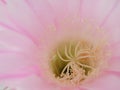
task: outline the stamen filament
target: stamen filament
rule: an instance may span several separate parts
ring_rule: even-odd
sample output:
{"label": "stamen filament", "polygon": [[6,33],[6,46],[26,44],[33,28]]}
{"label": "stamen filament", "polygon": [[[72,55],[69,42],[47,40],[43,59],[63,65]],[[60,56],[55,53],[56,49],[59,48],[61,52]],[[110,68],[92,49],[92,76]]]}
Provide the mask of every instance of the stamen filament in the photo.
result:
{"label": "stamen filament", "polygon": [[83,67],[88,67],[86,68],[95,69],[93,67],[83,64],[79,62],[76,62],[77,64]]}
{"label": "stamen filament", "polygon": [[74,57],[71,52],[72,52],[72,44],[70,42],[69,49],[69,53],[70,57]]}
{"label": "stamen filament", "polygon": [[67,62],[71,61],[69,59],[67,60],[63,58],[60,54],[58,50],[57,49],[57,54],[59,58],[63,61]]}
{"label": "stamen filament", "polygon": [[72,59],[73,58],[69,56],[67,50],[67,46],[65,44],[65,54],[68,59]]}
{"label": "stamen filament", "polygon": [[64,68],[62,71],[60,76],[63,76],[66,69],[68,69],[68,66],[69,68],[71,63],[68,63]]}
{"label": "stamen filament", "polygon": [[76,53],[76,57],[77,57],[81,54],[87,53],[85,54],[90,54],[90,52],[87,48],[86,50],[79,50],[77,54]]}
{"label": "stamen filament", "polygon": [[86,58],[91,58],[92,56],[92,58],[96,56],[86,55],[88,56],[80,56],[75,59],[78,60]]}
{"label": "stamen filament", "polygon": [[75,57],[77,57],[78,48],[79,48],[80,43],[79,41],[75,48]]}
{"label": "stamen filament", "polygon": [[81,84],[81,82],[83,82],[87,80],[88,78],[93,77],[97,70],[99,70],[101,57],[98,57],[100,51],[100,56],[101,54],[100,50],[99,52],[99,47],[96,47],[93,42],[93,44],[86,41],[77,41],[73,42],[75,41],[66,42],[66,41],[62,43],[61,42],[60,46],[56,47],[54,55],[52,55],[52,60],[51,64],[53,72],[54,75],[55,73],[55,78],[61,82],[66,84],[70,84],[75,85]]}

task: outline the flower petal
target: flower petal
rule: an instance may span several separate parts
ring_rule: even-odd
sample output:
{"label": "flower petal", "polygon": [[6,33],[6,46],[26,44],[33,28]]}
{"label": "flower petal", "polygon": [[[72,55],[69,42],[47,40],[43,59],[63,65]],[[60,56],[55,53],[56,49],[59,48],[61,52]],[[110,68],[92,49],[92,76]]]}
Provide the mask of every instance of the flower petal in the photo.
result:
{"label": "flower petal", "polygon": [[67,15],[68,15],[67,10],[67,5],[66,7],[67,1],[68,0],[58,0],[60,1],[52,0],[48,0],[55,13],[56,17],[59,18],[63,17]]}
{"label": "flower petal", "polygon": [[120,42],[116,42],[118,43],[111,44],[110,48],[109,48],[111,51],[111,57],[109,61],[109,63],[108,70],[113,71],[119,72],[120,74]]}
{"label": "flower petal", "polygon": [[67,11],[66,11],[70,16],[70,14],[74,16],[80,15],[81,14],[82,0],[74,0],[76,1],[71,0],[67,0],[66,7],[67,5]]}
{"label": "flower petal", "polygon": [[36,16],[43,27],[45,28],[52,24],[53,23],[54,23],[55,16],[53,10],[53,9],[48,1],[49,0],[35,0],[37,1],[31,0],[25,0],[25,2],[29,7],[31,10]]}
{"label": "flower petal", "polygon": [[62,87],[58,86],[54,86],[50,84],[51,85],[46,84],[40,77],[33,75],[30,76],[22,78],[7,79],[1,80],[1,82],[0,83],[5,86],[13,88],[19,90],[41,90],[39,89],[46,90],[87,90],[89,89],[76,88]]}
{"label": "flower petal", "polygon": [[35,61],[35,57],[33,60],[33,57],[32,57],[28,56],[30,57],[24,55],[24,54],[17,52],[9,52],[5,51],[7,52],[3,51],[5,52],[0,52],[0,63],[1,61],[0,65],[1,69],[0,67],[0,79],[15,77],[19,76],[18,77],[21,75],[22,76],[31,74],[35,73],[38,74],[38,72],[36,72],[40,69],[37,67],[37,63],[38,63],[36,59]]}
{"label": "flower petal", "polygon": [[[47,85],[44,83],[43,82],[39,77],[33,75],[31,76],[30,76],[23,78],[10,79],[2,80],[1,83],[5,86],[11,87],[19,90],[35,90],[33,89],[37,90],[41,89],[48,90],[65,90],[69,88],[64,88],[56,87],[52,88],[54,87]],[[120,78],[110,75],[108,75],[108,74],[98,79],[97,81],[89,83],[90,84],[84,87],[87,89],[82,89],[78,88],[70,89],[68,90],[114,90],[112,89],[119,90],[120,88],[119,84],[120,82]],[[116,82],[118,83],[115,83]]]}
{"label": "flower petal", "polygon": [[120,77],[118,77],[114,75],[108,73],[107,75],[107,73],[101,77],[98,77],[95,81],[88,83],[90,85],[86,86],[88,89],[89,90],[115,90],[113,89],[118,90],[120,89],[120,84],[119,86],[120,81]]}
{"label": "flower petal", "polygon": [[3,48],[7,50],[11,50],[23,52],[26,53],[24,52],[28,53],[31,53],[33,51],[31,50],[36,50],[37,47],[36,46],[33,42],[22,34],[12,31],[11,31],[5,27],[0,27],[0,42],[1,48],[0,49],[3,50]]}
{"label": "flower petal", "polygon": [[27,36],[31,39],[36,40],[36,43],[38,39],[39,41],[38,36],[42,35],[41,34],[41,30],[42,32],[43,28],[40,22],[36,16],[29,7],[23,0],[19,1],[17,1],[11,0],[11,2],[7,1],[7,4],[0,6],[0,12],[2,13],[0,18],[0,22],[8,25],[12,27],[17,28],[17,30],[16,31],[21,33],[25,33],[23,34]]}
{"label": "flower petal", "polygon": [[93,0],[89,1],[85,0],[83,1],[82,10],[82,16],[85,17],[92,18],[93,20],[93,17],[96,22],[97,20],[98,25],[101,24],[102,20],[103,22],[106,16],[116,4],[116,0],[110,0],[112,1],[108,0],[98,0],[100,1]]}
{"label": "flower petal", "polygon": [[43,85],[41,79],[35,76],[29,76],[27,77],[22,78],[10,79],[3,80],[2,79],[1,84],[10,88],[14,88],[16,90],[41,90],[39,89],[46,90],[51,90],[47,87],[44,87],[44,83]]}
{"label": "flower petal", "polygon": [[120,74],[120,56],[116,57],[111,58],[111,62],[110,60],[108,70],[113,71],[119,72]]}
{"label": "flower petal", "polygon": [[[120,42],[120,23],[119,25],[120,21],[119,17],[120,15],[120,2],[118,2],[116,7],[115,8],[113,12],[106,21],[104,25],[102,26],[107,27],[107,31],[110,33],[111,37],[111,42],[114,43]],[[120,0],[118,0],[118,1],[119,1]]]}

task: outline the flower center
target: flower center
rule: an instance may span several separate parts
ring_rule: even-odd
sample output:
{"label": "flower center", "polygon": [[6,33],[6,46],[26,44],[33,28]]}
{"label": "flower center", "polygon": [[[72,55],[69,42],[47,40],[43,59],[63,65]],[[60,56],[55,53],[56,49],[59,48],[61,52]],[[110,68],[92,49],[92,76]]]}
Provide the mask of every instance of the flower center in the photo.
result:
{"label": "flower center", "polygon": [[53,73],[55,78],[59,81],[63,83],[63,82],[73,84],[79,84],[91,77],[96,75],[96,70],[97,72],[100,65],[99,65],[101,62],[102,61],[98,59],[101,59],[99,54],[98,56],[99,51],[98,47],[97,47],[93,44],[89,42],[86,40],[81,40],[83,41],[79,40],[81,41],[77,40],[79,41],[71,41],[63,42],[60,44],[58,46],[54,51],[52,55],[52,58],[50,63],[51,69]]}

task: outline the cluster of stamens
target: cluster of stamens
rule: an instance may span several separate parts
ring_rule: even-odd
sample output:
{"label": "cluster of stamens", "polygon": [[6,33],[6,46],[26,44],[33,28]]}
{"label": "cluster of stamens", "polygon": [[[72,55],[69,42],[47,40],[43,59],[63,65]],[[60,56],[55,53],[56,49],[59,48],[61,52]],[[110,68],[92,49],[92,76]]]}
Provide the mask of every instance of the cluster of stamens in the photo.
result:
{"label": "cluster of stamens", "polygon": [[79,84],[83,81],[87,79],[95,70],[97,66],[96,59],[96,57],[94,47],[92,44],[85,41],[79,41],[75,42],[68,42],[63,44],[58,47],[54,53],[54,58],[53,56],[51,62],[52,70],[56,78],[60,81],[67,83],[75,84]]}

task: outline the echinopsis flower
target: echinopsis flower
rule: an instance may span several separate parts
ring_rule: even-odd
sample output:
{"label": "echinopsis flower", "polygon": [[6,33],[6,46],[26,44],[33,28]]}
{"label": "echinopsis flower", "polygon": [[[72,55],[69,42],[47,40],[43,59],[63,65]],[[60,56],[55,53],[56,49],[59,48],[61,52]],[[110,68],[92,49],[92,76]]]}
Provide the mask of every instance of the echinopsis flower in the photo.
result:
{"label": "echinopsis flower", "polygon": [[119,41],[120,27],[119,25],[120,21],[119,0],[89,0],[91,1],[83,0],[1,0],[0,3],[0,56],[0,62],[1,60],[0,69],[0,83],[5,84],[5,86],[9,86],[19,90],[68,90],[66,89],[73,90],[120,90],[119,82],[120,83],[120,48],[120,39]]}

